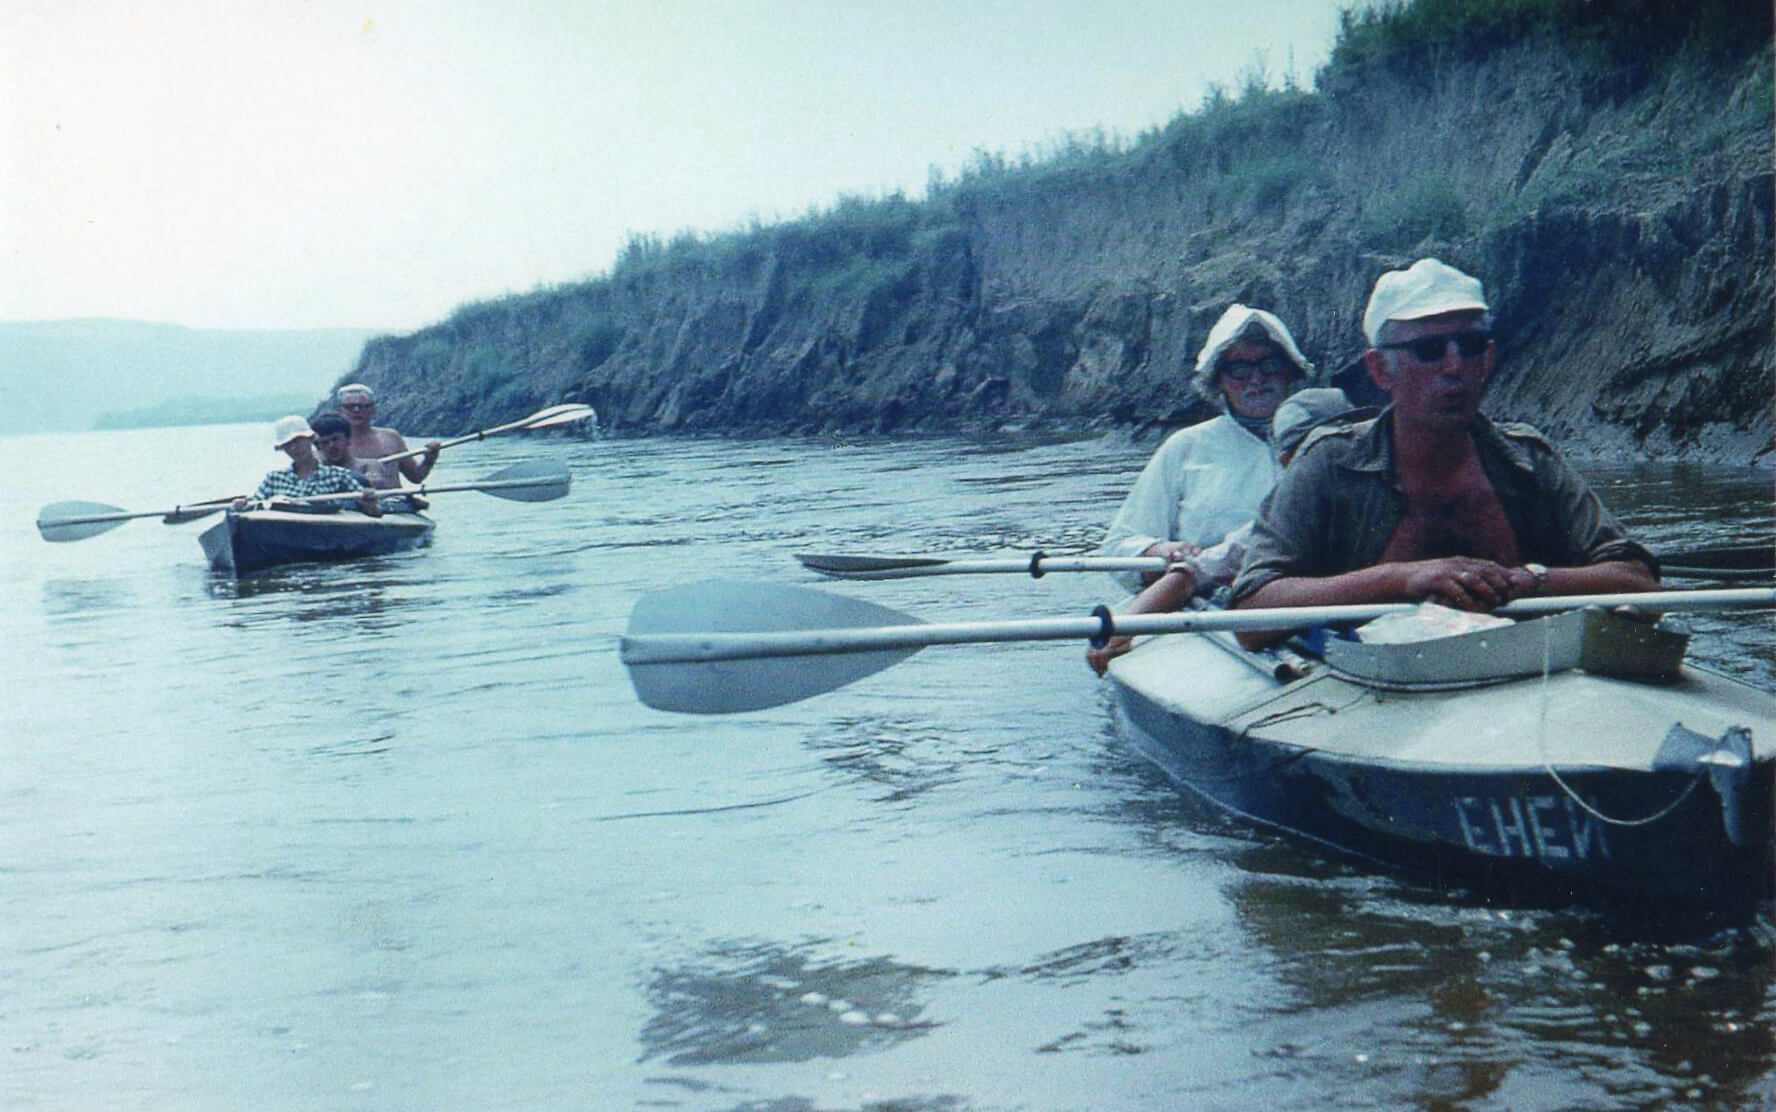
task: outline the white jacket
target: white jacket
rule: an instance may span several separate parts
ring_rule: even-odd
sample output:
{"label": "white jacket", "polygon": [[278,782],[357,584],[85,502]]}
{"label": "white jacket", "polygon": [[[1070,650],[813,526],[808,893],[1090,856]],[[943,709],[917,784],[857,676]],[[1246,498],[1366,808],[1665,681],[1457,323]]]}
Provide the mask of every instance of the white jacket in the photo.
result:
{"label": "white jacket", "polygon": [[[1226,414],[1171,434],[1146,464],[1112,522],[1100,553],[1117,556],[1137,555],[1155,542],[1183,540],[1208,548],[1251,521],[1280,473],[1268,443],[1245,430]],[[1139,573],[1118,573],[1113,577],[1131,590],[1141,589]]]}

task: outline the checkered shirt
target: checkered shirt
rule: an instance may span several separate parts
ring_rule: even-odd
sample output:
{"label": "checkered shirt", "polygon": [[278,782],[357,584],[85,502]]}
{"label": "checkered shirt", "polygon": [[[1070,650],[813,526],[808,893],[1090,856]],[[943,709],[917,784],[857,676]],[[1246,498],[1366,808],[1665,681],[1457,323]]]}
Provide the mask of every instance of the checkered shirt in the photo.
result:
{"label": "checkered shirt", "polygon": [[292,467],[267,473],[252,497],[256,502],[276,498],[302,498],[333,493],[349,493],[369,488],[368,484],[357,474],[349,470],[322,463],[314,474],[305,479],[297,476]]}

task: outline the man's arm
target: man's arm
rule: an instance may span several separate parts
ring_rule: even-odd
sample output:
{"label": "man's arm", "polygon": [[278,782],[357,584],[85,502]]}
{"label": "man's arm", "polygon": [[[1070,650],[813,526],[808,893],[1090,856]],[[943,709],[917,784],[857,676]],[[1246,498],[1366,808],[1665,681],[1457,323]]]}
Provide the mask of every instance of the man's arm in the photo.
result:
{"label": "man's arm", "polygon": [[[427,443],[423,455],[402,460],[398,465],[402,475],[416,485],[424,481],[434,467],[441,451],[442,443],[435,440]],[[395,452],[407,451],[405,443],[397,434],[396,439],[401,441],[401,445]]]}

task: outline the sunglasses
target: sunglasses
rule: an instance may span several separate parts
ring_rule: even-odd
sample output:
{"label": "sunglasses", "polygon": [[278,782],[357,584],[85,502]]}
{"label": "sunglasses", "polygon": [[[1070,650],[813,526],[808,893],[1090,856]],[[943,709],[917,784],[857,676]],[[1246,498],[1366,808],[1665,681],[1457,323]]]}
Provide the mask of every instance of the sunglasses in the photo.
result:
{"label": "sunglasses", "polygon": [[1277,378],[1289,376],[1292,366],[1279,356],[1269,356],[1260,360],[1252,361],[1222,362],[1218,368],[1219,376],[1233,382],[1244,384],[1257,381],[1261,377]]}
{"label": "sunglasses", "polygon": [[1412,340],[1376,345],[1380,350],[1398,350],[1407,352],[1414,361],[1423,364],[1431,364],[1442,361],[1450,344],[1454,344],[1462,359],[1473,359],[1482,354],[1493,339],[1492,333],[1482,330],[1470,330],[1461,332],[1427,336]]}
{"label": "sunglasses", "polygon": [[340,409],[350,411],[370,410],[375,408],[375,403],[371,402],[361,402],[357,403],[341,403]]}

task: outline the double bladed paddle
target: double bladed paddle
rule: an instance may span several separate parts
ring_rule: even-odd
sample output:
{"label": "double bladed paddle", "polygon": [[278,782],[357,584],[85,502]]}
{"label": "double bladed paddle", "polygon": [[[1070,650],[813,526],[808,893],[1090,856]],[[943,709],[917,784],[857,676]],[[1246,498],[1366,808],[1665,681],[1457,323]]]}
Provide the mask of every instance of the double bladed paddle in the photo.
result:
{"label": "double bladed paddle", "polygon": [[[589,404],[569,403],[546,408],[519,420],[441,442],[440,449],[482,440],[511,431],[530,430],[554,427],[596,419],[595,411]],[[379,458],[373,462],[394,463],[426,454],[423,447]]]}
{"label": "double bladed paddle", "polygon": [[[645,595],[635,604],[619,653],[641,702],[656,709],[692,713],[728,713],[774,707],[836,689],[895,664],[923,648],[940,644],[1078,639],[1101,643],[1114,636],[1189,632],[1287,630],[1322,624],[1362,622],[1417,606],[1409,603],[1116,615],[1101,606],[1089,616],[927,624],[914,616],[863,601],[789,585],[711,580]],[[1776,605],[1776,588],[1745,588],[1725,590],[1668,591],[1529,598],[1509,603],[1494,612],[1509,617],[1534,616],[1590,606],[1631,606],[1647,612],[1771,608]]]}
{"label": "double bladed paddle", "polygon": [[[46,542],[71,542],[97,536],[131,520],[157,516],[169,523],[194,520],[229,509],[232,498],[153,511],[132,512],[103,504],[79,501],[56,503],[42,508],[36,526]],[[572,477],[564,465],[540,461],[514,464],[477,482],[376,491],[379,498],[467,491],[476,491],[509,500],[536,502],[559,499],[568,493]],[[289,500],[301,504],[358,500],[361,495],[357,492]]]}
{"label": "double bladed paddle", "polygon": [[[1154,574],[1166,571],[1169,561],[1157,556],[1050,555],[1039,550],[1028,556],[951,558],[912,554],[797,553],[795,558],[806,568],[828,577],[861,580],[899,579],[941,575],[1007,573],[1036,577],[1059,572],[1136,572]],[[1722,581],[1762,581],[1776,575],[1776,542],[1669,553],[1659,556],[1663,578]]]}

